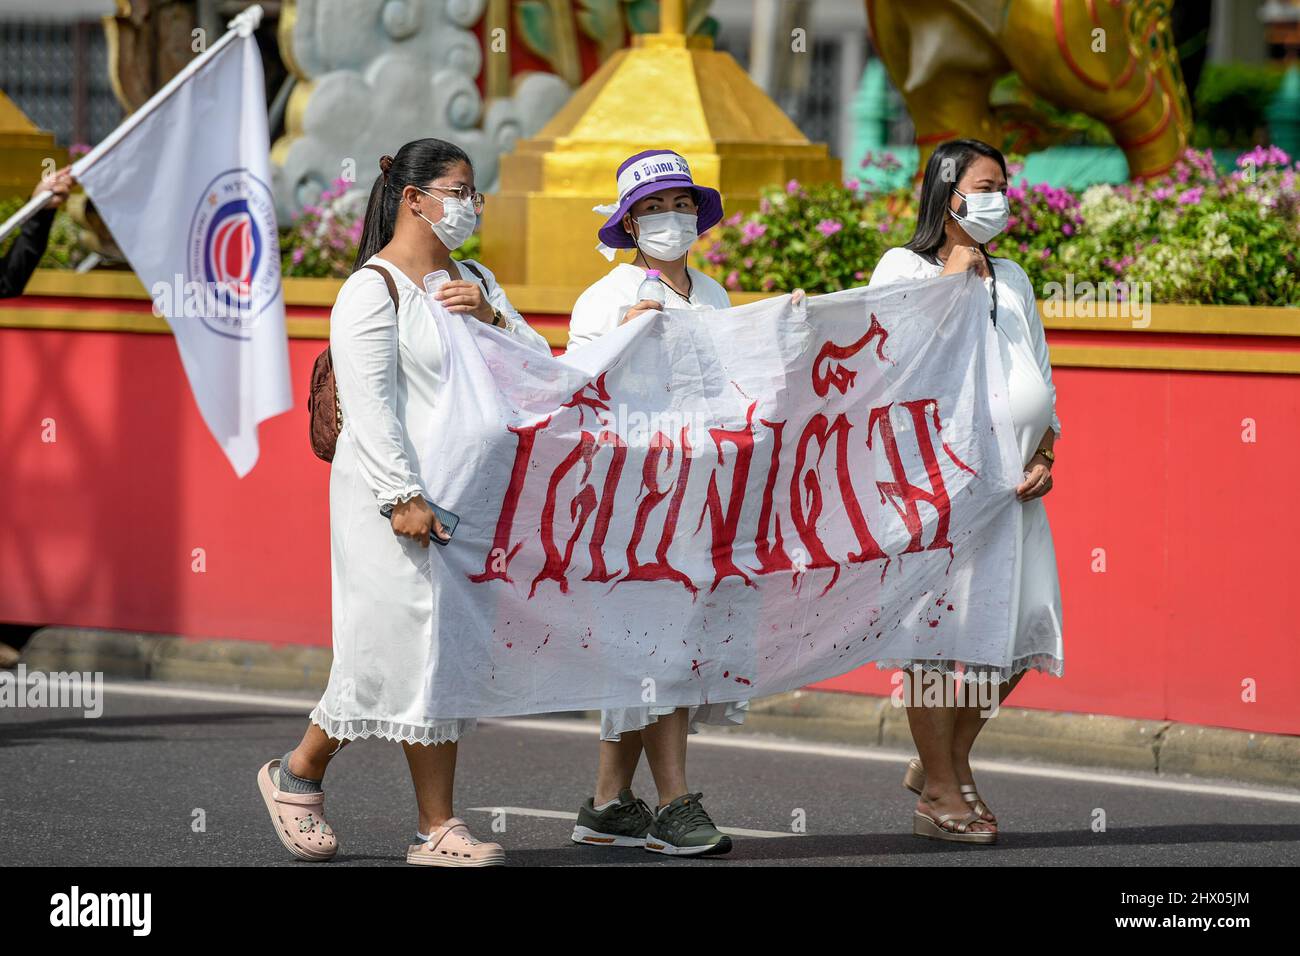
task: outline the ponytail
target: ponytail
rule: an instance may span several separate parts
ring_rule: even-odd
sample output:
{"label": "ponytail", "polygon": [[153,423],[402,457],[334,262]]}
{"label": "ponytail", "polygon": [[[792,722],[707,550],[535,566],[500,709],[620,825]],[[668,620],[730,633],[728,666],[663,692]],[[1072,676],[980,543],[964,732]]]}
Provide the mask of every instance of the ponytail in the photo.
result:
{"label": "ponytail", "polygon": [[452,166],[462,163],[472,167],[469,156],[456,144],[433,138],[426,138],[408,142],[393,156],[382,156],[379,162],[380,175],[376,178],[368,201],[357,255],[352,272],[356,271],[390,242],[393,235],[402,192],[407,185],[423,186],[442,175]]}

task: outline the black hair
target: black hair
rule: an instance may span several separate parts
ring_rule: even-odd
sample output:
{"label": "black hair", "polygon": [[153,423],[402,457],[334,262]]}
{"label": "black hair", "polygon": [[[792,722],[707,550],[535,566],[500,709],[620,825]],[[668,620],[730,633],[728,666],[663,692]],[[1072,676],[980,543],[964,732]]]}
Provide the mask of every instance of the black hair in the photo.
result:
{"label": "black hair", "polygon": [[1007,168],[1004,156],[998,149],[982,141],[974,139],[958,139],[941,143],[929,158],[923,178],[916,227],[913,237],[904,247],[933,262],[937,261],[935,254],[943,245],[946,237],[945,227],[949,217],[951,192],[973,162],[980,156],[995,160],[1007,177]]}
{"label": "black hair", "polygon": [[397,212],[403,190],[409,185],[420,187],[445,174],[447,170],[459,163],[472,167],[472,162],[464,150],[452,143],[434,138],[425,138],[405,143],[394,157],[383,156],[380,160],[380,173],[373,185],[367,207],[356,259],[352,271],[356,272],[374,255],[391,241],[395,227]]}

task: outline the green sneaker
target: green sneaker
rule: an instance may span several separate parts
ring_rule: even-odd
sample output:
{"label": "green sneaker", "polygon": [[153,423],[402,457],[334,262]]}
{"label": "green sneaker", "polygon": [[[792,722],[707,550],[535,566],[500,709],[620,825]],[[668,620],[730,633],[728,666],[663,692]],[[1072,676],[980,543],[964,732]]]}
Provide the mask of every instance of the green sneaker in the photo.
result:
{"label": "green sneaker", "polygon": [[731,838],[718,830],[700,802],[703,793],[693,793],[678,797],[653,816],[646,838],[645,847],[648,851],[672,855],[698,855],[727,853],[732,847]]}
{"label": "green sneaker", "polygon": [[643,801],[635,797],[630,789],[623,789],[619,794],[618,802],[600,811],[595,810],[593,798],[588,798],[580,808],[571,838],[576,843],[606,846],[645,846],[647,832],[654,814]]}

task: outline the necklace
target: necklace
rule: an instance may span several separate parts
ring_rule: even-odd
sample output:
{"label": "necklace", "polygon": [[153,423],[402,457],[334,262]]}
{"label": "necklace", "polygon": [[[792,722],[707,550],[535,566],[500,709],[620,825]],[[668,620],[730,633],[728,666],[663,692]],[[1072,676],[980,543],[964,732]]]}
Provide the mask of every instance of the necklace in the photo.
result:
{"label": "necklace", "polygon": [[671,289],[689,303],[693,289],[693,279],[687,269],[687,290],[685,294],[682,293],[665,278],[665,282]]}

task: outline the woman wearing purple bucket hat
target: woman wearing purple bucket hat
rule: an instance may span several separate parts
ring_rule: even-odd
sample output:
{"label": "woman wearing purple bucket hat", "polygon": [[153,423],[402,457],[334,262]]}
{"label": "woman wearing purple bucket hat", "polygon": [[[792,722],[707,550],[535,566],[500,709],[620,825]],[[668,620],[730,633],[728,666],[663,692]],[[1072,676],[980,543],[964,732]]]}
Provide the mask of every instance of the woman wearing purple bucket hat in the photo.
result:
{"label": "woman wearing purple bucket hat", "polygon": [[[700,234],[722,221],[722,200],[717,190],[694,184],[686,160],[670,150],[646,150],[622,162],[617,172],[618,202],[593,209],[609,218],[599,230],[597,249],[611,262],[617,249],[637,249],[633,262],[617,264],[608,274],[584,291],[572,309],[569,349],[588,342],[647,311],[659,308],[688,309],[730,308],[728,293],[717,281],[687,265],[688,252]],[[657,270],[667,290],[667,302],[656,303],[636,301],[637,290],[649,270]]]}
{"label": "woman wearing purple bucket hat", "polygon": [[[718,191],[694,184],[686,160],[675,152],[661,149],[640,152],[622,163],[617,171],[618,203],[593,210],[609,217],[599,231],[598,251],[612,261],[616,249],[637,249],[633,262],[620,264],[582,293],[572,310],[569,349],[595,339],[646,312],[664,309],[708,310],[730,308],[729,296],[717,281],[687,265],[688,252],[699,235],[722,220],[722,202]],[[682,707],[639,707],[602,710],[600,752],[595,794],[580,807],[572,841],[600,846],[644,846],[648,851],[678,855],[723,854],[731,849],[731,838],[718,831],[700,803],[701,794],[689,792],[686,782],[687,736],[701,724],[739,724],[745,720],[747,701]],[[658,790],[659,806],[653,811],[632,793],[631,785],[643,748]],[[638,300],[638,289],[650,270],[657,270],[667,301]]]}

